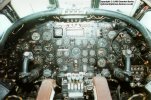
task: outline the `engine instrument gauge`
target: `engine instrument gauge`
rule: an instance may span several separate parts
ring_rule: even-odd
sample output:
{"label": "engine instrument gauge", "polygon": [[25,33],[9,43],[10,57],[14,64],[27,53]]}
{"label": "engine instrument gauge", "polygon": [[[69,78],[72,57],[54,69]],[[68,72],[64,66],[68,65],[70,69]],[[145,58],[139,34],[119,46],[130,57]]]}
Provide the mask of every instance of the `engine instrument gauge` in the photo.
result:
{"label": "engine instrument gauge", "polygon": [[50,52],[52,49],[53,48],[51,44],[49,43],[48,43],[43,47],[45,51]]}
{"label": "engine instrument gauge", "polygon": [[43,59],[42,56],[39,55],[34,58],[34,62],[37,64],[42,64],[43,63]]}
{"label": "engine instrument gauge", "polygon": [[46,62],[48,62],[52,61],[54,57],[53,54],[50,53],[50,55],[49,53],[46,59]]}
{"label": "engine instrument gauge", "polygon": [[106,60],[104,58],[100,58],[97,63],[99,67],[105,67],[106,63]]}
{"label": "engine instrument gauge", "polygon": [[74,57],[78,57],[81,53],[81,50],[78,48],[73,48],[72,50],[72,54]]}
{"label": "engine instrument gauge", "polygon": [[116,60],[116,58],[114,54],[110,54],[107,58],[107,59],[110,63],[114,63]]}
{"label": "engine instrument gauge", "polygon": [[39,52],[42,51],[42,47],[38,45],[39,46],[35,46],[34,49],[35,52]]}
{"label": "engine instrument gauge", "polygon": [[107,45],[108,44],[106,39],[102,38],[100,40],[99,38],[98,45],[100,47],[106,47]]}
{"label": "engine instrument gauge", "polygon": [[31,37],[32,37],[32,40],[36,41],[40,39],[40,34],[38,32],[34,32]]}
{"label": "engine instrument gauge", "polygon": [[105,48],[99,48],[98,52],[97,52],[100,57],[103,57],[107,55],[107,52]]}
{"label": "engine instrument gauge", "polygon": [[49,41],[51,38],[51,32],[47,31],[45,32],[44,32],[42,37],[43,39],[44,40]]}

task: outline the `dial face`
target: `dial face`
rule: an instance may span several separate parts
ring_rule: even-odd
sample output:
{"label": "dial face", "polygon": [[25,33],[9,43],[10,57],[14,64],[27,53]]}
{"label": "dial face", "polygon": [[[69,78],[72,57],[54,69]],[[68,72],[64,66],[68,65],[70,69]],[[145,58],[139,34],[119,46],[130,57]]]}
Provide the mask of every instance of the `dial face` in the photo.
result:
{"label": "dial face", "polygon": [[98,51],[98,55],[101,57],[103,57],[107,55],[107,52],[105,48],[100,48]]}
{"label": "dial face", "polygon": [[95,50],[90,50],[89,54],[90,52],[90,56],[95,56]]}
{"label": "dial face", "polygon": [[40,45],[36,45],[38,46],[35,46],[33,50],[35,51],[33,52],[38,52],[42,51],[42,47]]}
{"label": "dial face", "polygon": [[120,46],[118,42],[113,42],[112,46],[113,48],[117,53],[120,52]]}
{"label": "dial face", "polygon": [[51,53],[47,55],[46,62],[48,62],[52,61],[54,57],[53,54],[52,55]]}
{"label": "dial face", "polygon": [[93,45],[95,44],[95,40],[94,39],[90,39],[90,44]]}
{"label": "dial face", "polygon": [[116,56],[112,54],[110,54],[107,59],[110,63],[114,63],[116,60]]}
{"label": "dial face", "polygon": [[53,48],[51,44],[47,43],[44,47],[44,50],[50,52],[52,49]]}
{"label": "dial face", "polygon": [[70,40],[67,38],[64,39],[64,43],[67,47],[70,43]]}
{"label": "dial face", "polygon": [[68,50],[64,52],[64,56],[67,57],[70,55],[69,50]]}
{"label": "dial face", "polygon": [[62,41],[63,43],[62,39],[60,39],[56,41],[56,45],[58,45],[59,46],[63,44]]}
{"label": "dial face", "polygon": [[32,35],[32,40],[36,41],[40,39],[40,34],[36,32],[35,31]]}
{"label": "dial face", "polygon": [[51,32],[47,31],[45,33],[44,31],[42,38],[43,36],[43,40],[49,41],[51,38]]}
{"label": "dial face", "polygon": [[113,39],[115,37],[117,33],[115,31],[111,31],[108,33],[108,37],[111,39]]}
{"label": "dial face", "polygon": [[55,36],[58,37],[62,37],[63,33],[63,32],[62,28],[55,28]]}
{"label": "dial face", "polygon": [[99,38],[98,45],[100,47],[106,47],[107,45],[108,44],[106,39],[102,38],[100,40]]}
{"label": "dial face", "polygon": [[78,48],[73,48],[72,50],[72,54],[74,57],[78,57],[81,53],[81,50]]}
{"label": "dial face", "polygon": [[97,63],[99,67],[105,67],[106,63],[106,60],[104,58],[100,58]]}
{"label": "dial face", "polygon": [[76,40],[75,43],[77,45],[81,45],[82,41],[81,43],[81,40]]}
{"label": "dial face", "polygon": [[34,62],[37,64],[42,64],[43,63],[43,59],[42,56],[39,55],[34,57]]}
{"label": "dial face", "polygon": [[86,57],[87,55],[88,57],[88,51],[87,50],[83,50],[82,53],[82,55]]}

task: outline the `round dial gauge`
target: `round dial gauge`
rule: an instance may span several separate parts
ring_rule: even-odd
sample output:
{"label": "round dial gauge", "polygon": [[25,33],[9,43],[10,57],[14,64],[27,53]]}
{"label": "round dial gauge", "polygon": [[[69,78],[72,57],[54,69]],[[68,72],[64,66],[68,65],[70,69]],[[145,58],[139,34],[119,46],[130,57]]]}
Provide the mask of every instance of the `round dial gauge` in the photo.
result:
{"label": "round dial gauge", "polygon": [[107,59],[110,63],[114,63],[116,60],[116,56],[112,54],[110,54]]}
{"label": "round dial gauge", "polygon": [[42,38],[43,36],[43,40],[49,41],[51,38],[51,32],[47,31],[45,33],[44,31]]}
{"label": "round dial gauge", "polygon": [[52,49],[53,48],[52,45],[47,43],[44,47],[44,50],[48,52],[50,52]]}
{"label": "round dial gauge", "polygon": [[81,54],[81,50],[78,48],[73,48],[72,51],[72,55],[75,57],[79,56]]}
{"label": "round dial gauge", "polygon": [[97,55],[103,57],[107,55],[107,52],[105,48],[100,48],[97,53],[99,54]]}
{"label": "round dial gauge", "polygon": [[99,38],[98,45],[100,47],[106,47],[107,45],[108,44],[106,39],[102,38],[100,40]]}
{"label": "round dial gauge", "polygon": [[100,58],[97,63],[99,67],[105,67],[106,63],[106,60],[104,58]]}
{"label": "round dial gauge", "polygon": [[120,52],[120,46],[118,42],[113,42],[112,46],[113,48],[116,52]]}
{"label": "round dial gauge", "polygon": [[42,56],[39,55],[34,57],[34,62],[37,64],[42,64],[43,63],[43,59]]}
{"label": "round dial gauge", "polygon": [[38,45],[39,46],[35,46],[33,50],[35,51],[33,52],[41,52],[42,51],[42,47]]}
{"label": "round dial gauge", "polygon": [[36,32],[35,31],[32,35],[32,40],[36,41],[40,39],[40,34]]}
{"label": "round dial gauge", "polygon": [[95,45],[95,40],[94,39],[90,39],[90,43],[91,45]]}
{"label": "round dial gauge", "polygon": [[52,55],[51,53],[47,55],[46,62],[48,62],[52,61],[54,57],[53,54]]}

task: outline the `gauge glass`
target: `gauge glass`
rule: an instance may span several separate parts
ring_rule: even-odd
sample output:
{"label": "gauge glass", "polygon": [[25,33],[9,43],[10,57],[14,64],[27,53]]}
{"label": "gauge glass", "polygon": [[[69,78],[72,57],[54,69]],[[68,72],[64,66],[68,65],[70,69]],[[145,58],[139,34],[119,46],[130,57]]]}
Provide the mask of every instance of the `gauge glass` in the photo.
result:
{"label": "gauge glass", "polygon": [[36,32],[35,31],[32,35],[32,40],[36,41],[40,39],[40,34]]}
{"label": "gauge glass", "polygon": [[51,38],[51,32],[47,31],[43,33],[43,40],[49,41]]}
{"label": "gauge glass", "polygon": [[72,51],[72,55],[76,57],[80,55],[81,51],[79,48],[73,48]]}
{"label": "gauge glass", "polygon": [[45,51],[50,52],[52,49],[52,45],[50,44],[46,44],[44,47],[44,49]]}
{"label": "gauge glass", "polygon": [[106,39],[102,38],[100,39],[99,39],[98,43],[99,47],[106,47],[107,45],[108,44]]}
{"label": "gauge glass", "polygon": [[98,55],[102,57],[106,56],[107,54],[107,52],[105,48],[100,48],[98,51]]}
{"label": "gauge glass", "polygon": [[35,46],[34,49],[35,52],[39,52],[42,51],[42,47],[40,46]]}
{"label": "gauge glass", "polygon": [[106,60],[104,58],[100,58],[98,61],[98,66],[101,67],[105,67],[106,63]]}

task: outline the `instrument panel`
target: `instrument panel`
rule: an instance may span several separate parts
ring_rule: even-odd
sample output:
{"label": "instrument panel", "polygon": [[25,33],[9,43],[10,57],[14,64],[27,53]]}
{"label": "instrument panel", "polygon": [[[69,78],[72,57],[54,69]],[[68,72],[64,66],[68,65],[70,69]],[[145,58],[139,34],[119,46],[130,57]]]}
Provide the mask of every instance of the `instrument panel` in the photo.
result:
{"label": "instrument panel", "polygon": [[[33,71],[31,70],[38,68],[42,69],[42,73],[37,75],[42,75],[38,79],[39,81],[48,78],[52,78],[56,80],[58,85],[62,87],[62,94],[67,95],[71,98],[75,98],[74,94],[77,87],[80,83],[79,92],[76,96],[82,98],[84,95],[84,91],[89,91],[93,89],[92,78],[95,76],[99,75],[116,82],[116,79],[129,81],[132,88],[136,86],[141,87],[143,82],[143,78],[146,77],[147,69],[147,64],[150,62],[144,62],[146,60],[147,50],[145,46],[146,45],[140,33],[132,27],[121,21],[120,23],[127,25],[119,28],[114,24],[118,24],[113,21],[108,21],[92,20],[90,21],[68,22],[50,21],[39,24],[33,25],[30,29],[19,33],[21,34],[11,34],[5,46],[4,52],[0,54],[1,60],[0,77],[5,77],[9,79],[13,79],[17,81],[20,77],[24,68],[25,52],[31,53],[33,57],[26,65],[28,64],[28,68],[27,72]],[[67,88],[67,84],[73,84],[69,87],[75,86],[75,89],[71,88]],[[133,34],[136,34],[136,37],[133,37]],[[89,90],[84,90],[85,87]],[[88,93],[92,94],[92,91]],[[144,51],[146,54],[143,55]],[[131,72],[129,75],[129,71]],[[37,72],[40,73],[41,71]]]}
{"label": "instrument panel", "polygon": [[[92,21],[92,22],[71,23],[57,22],[49,22],[47,23],[30,30],[26,33],[25,34],[24,39],[18,39],[19,43],[16,50],[19,51],[21,50],[17,50],[22,48],[21,52],[22,51],[29,51],[33,52],[34,58],[34,62],[35,64],[48,65],[54,65],[59,67],[60,71],[69,72],[76,72],[83,71],[92,70],[92,65],[93,67],[97,65],[101,68],[105,68],[108,64],[113,63],[117,60],[115,53],[112,49],[114,49],[118,52],[120,51],[120,43],[116,40],[113,44],[113,48],[111,46],[111,40],[114,35],[116,35],[116,31],[113,30],[113,28],[112,23],[103,22],[101,23],[96,22]],[[83,66],[87,66],[86,70]]]}

